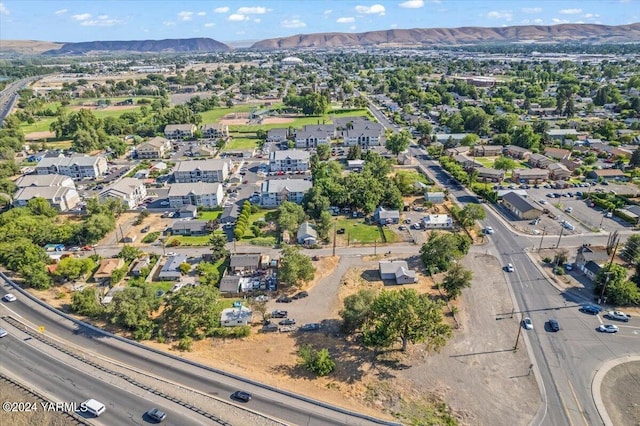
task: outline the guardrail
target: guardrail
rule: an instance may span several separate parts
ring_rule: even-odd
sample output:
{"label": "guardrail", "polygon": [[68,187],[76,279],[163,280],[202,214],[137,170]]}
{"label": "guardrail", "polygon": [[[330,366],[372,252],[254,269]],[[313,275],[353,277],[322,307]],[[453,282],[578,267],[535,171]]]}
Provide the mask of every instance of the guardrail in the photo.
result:
{"label": "guardrail", "polygon": [[[208,366],[162,351],[105,331],[88,323],[79,320],[45,303],[19,286],[5,275],[4,273],[0,272],[0,277],[8,283],[20,293],[51,312],[64,318],[76,324],[87,328],[93,331],[135,347],[190,365],[248,384],[320,407],[342,414],[386,426],[402,426],[402,423],[391,422],[376,418],[322,402],[300,395],[236,375]],[[269,416],[264,416],[272,420]]]}

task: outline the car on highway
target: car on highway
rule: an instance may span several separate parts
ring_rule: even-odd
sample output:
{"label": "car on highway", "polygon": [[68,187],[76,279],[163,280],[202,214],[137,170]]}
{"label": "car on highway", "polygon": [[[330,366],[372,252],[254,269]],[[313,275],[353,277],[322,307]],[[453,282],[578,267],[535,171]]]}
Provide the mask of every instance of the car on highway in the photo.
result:
{"label": "car on highway", "polygon": [[558,332],[560,329],[560,327],[558,321],[554,319],[549,319],[548,322],[549,327],[550,331],[554,332]]}
{"label": "car on highway", "polygon": [[510,262],[505,268],[507,272],[514,272],[514,267]]}
{"label": "car on highway", "polygon": [[294,319],[284,319],[278,322],[280,323],[277,324],[284,326],[290,325],[294,325],[296,324],[296,320]]}
{"label": "car on highway", "polygon": [[494,234],[494,230],[491,226],[487,226],[486,228],[485,226],[484,233],[487,234]]}
{"label": "car on highway", "polygon": [[599,314],[602,310],[600,307],[593,305],[583,305],[579,310],[584,313],[595,315]]}
{"label": "car on highway", "polygon": [[617,326],[612,324],[602,324],[598,327],[598,331],[600,332],[609,333],[617,333],[619,330]]}
{"label": "car on highway", "polygon": [[2,300],[6,302],[13,302],[17,300],[16,296],[15,296],[12,294],[8,293],[2,297]]}
{"label": "car on highway", "polygon": [[621,311],[609,311],[603,316],[606,318],[611,320],[615,320],[624,322],[628,322],[629,320],[629,316],[625,313]]}
{"label": "car on highway", "polygon": [[8,333],[5,329],[1,328],[0,329],[0,338],[2,338],[8,335]]}
{"label": "car on highway", "polygon": [[166,413],[162,411],[157,408],[152,408],[146,413],[149,418],[156,422],[163,422],[166,418]]}
{"label": "car on highway", "polygon": [[288,315],[288,311],[284,310],[274,310],[271,315],[273,319],[274,318],[286,318]]}
{"label": "car on highway", "polygon": [[529,317],[525,317],[522,322],[523,326],[526,330],[531,330],[535,327],[533,327],[532,321]]}
{"label": "car on highway", "polygon": [[252,397],[251,393],[243,391],[235,391],[231,396],[232,399],[244,402],[249,402],[252,398]]}

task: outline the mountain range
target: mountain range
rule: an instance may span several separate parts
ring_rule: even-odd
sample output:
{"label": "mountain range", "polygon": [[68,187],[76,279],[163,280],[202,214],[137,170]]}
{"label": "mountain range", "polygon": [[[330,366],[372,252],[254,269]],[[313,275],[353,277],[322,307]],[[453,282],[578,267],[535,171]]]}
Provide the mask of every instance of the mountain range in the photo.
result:
{"label": "mountain range", "polygon": [[[305,34],[259,41],[252,44],[250,48],[260,50],[289,49],[333,49],[366,47],[370,46],[383,47],[417,47],[469,45],[476,44],[545,43],[565,43],[570,42],[596,44],[611,43],[640,43],[640,22],[627,25],[613,26],[590,24],[563,24],[550,26],[534,25],[499,27],[476,27],[409,29],[395,29],[357,33],[325,33]],[[63,43],[32,41],[3,40],[0,44],[0,53],[61,55],[80,55],[129,52],[134,53],[226,52],[233,49],[228,45],[210,38],[177,39],[130,41],[100,41],[69,43]]]}

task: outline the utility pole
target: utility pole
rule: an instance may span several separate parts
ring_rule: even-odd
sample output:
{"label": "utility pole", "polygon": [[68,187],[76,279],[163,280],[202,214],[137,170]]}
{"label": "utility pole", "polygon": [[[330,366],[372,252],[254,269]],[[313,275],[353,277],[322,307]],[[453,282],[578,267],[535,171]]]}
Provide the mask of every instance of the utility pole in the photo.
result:
{"label": "utility pole", "polygon": [[518,323],[518,332],[513,350],[514,352],[517,351],[519,340],[520,334],[521,336],[522,324],[522,317],[521,315],[521,319]]}
{"label": "utility pole", "polygon": [[600,296],[599,303],[603,303],[604,299],[605,300],[604,296],[609,279],[611,274],[612,274],[611,269],[613,262],[619,246],[619,242],[615,247],[611,257],[611,259],[609,263],[607,268],[608,270],[609,271],[605,272],[606,277],[602,287]]}
{"label": "utility pole", "polygon": [[543,227],[542,235],[541,238],[538,250],[538,253],[540,253],[543,241],[545,235],[546,227]]}
{"label": "utility pole", "polygon": [[332,252],[332,256],[335,257],[336,253],[336,223],[334,220],[333,235],[333,243]]}
{"label": "utility pole", "polygon": [[604,213],[603,214],[599,227],[601,230],[602,226],[602,225],[604,221],[604,217],[605,219],[607,212],[608,214],[608,210]]}
{"label": "utility pole", "polygon": [[556,245],[556,248],[558,248],[562,237],[563,235],[564,227],[564,223],[561,228],[561,230],[559,238]]}
{"label": "utility pole", "polygon": [[377,239],[375,239],[374,244],[374,257],[377,253]]}

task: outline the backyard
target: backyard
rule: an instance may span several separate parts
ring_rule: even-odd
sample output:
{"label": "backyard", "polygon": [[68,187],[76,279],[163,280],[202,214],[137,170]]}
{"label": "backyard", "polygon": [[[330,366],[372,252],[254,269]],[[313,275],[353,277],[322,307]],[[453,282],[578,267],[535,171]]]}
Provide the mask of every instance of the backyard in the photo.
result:
{"label": "backyard", "polygon": [[363,219],[354,219],[342,218],[336,220],[336,230],[344,229],[344,234],[337,234],[336,238],[346,245],[355,244],[372,244],[376,242],[381,243],[387,242],[388,243],[396,242],[398,238],[396,234],[389,228],[376,225],[370,225],[365,223]]}

